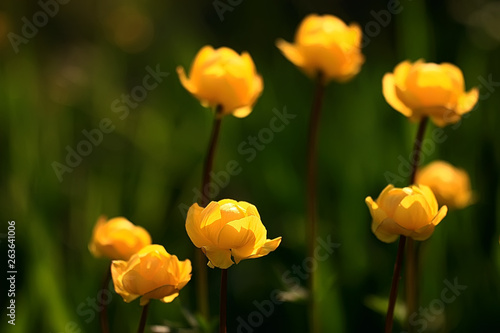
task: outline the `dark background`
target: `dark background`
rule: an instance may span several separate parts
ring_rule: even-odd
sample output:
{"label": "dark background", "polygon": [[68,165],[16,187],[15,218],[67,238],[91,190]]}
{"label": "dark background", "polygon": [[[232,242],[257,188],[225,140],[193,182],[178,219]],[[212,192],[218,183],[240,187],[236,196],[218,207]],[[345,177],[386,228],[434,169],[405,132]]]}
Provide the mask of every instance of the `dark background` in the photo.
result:
{"label": "dark background", "polygon": [[[322,113],[319,154],[319,197],[320,237],[341,244],[319,267],[322,332],[382,331],[397,245],[379,242],[370,231],[371,219],[363,199],[369,195],[375,198],[386,185],[388,172],[399,176],[394,185],[406,186],[404,161],[408,161],[416,126],[390,107],[382,97],[381,78],[404,59],[454,63],[463,70],[467,89],[478,86],[481,98],[476,108],[458,125],[445,127],[446,140],[439,144],[432,140],[433,124],[427,130],[429,148],[423,157],[424,164],[439,158],[468,170],[478,202],[464,210],[450,211],[431,238],[420,245],[420,304],[430,315],[419,314],[416,328],[433,332],[484,332],[499,329],[500,263],[499,175],[500,157],[499,122],[500,88],[500,1],[492,1],[370,1],[233,1],[221,20],[211,1],[72,1],[60,5],[36,33],[15,49],[7,36],[22,35],[23,17],[30,21],[43,9],[37,2],[7,0],[0,3],[0,247],[6,255],[7,221],[16,220],[16,327],[7,324],[6,284],[2,281],[2,332],[98,332],[98,312],[91,309],[109,262],[92,258],[87,247],[97,216],[124,216],[151,232],[153,240],[181,258],[194,258],[194,248],[187,235],[179,205],[191,205],[199,182],[213,115],[180,85],[175,69],[179,64],[188,69],[197,51],[206,44],[250,52],[264,81],[264,91],[248,118],[225,117],[215,163],[215,173],[226,168],[228,162],[235,159],[242,168],[216,196],[252,202],[258,207],[269,238],[284,237],[279,249],[262,259],[244,261],[229,270],[229,332],[238,332],[238,317],[262,325],[239,332],[307,332],[306,302],[296,293],[287,293],[291,301],[277,306],[266,315],[258,314],[258,304],[268,300],[273,289],[291,290],[282,275],[305,262],[305,141],[314,85],[274,47],[277,37],[292,41],[297,26],[308,13],[335,14],[347,22],[358,22],[367,37],[363,51],[367,59],[360,73],[349,83],[328,85]],[[153,301],[148,324],[189,328],[196,306],[194,277],[171,305]],[[109,118],[115,128],[70,172],[64,173],[60,182],[53,168],[54,162],[65,163],[68,146],[73,149],[86,138],[81,131],[98,129],[103,118]],[[237,147],[268,126],[276,110],[285,109],[296,117],[250,161]],[[170,74],[125,116],[111,107],[113,102],[142,84],[148,66]],[[109,310],[112,332],[135,332],[140,316],[139,301],[126,305],[113,290]],[[445,281],[455,282],[468,287],[442,309],[439,304]],[[217,321],[219,270],[209,270],[211,313]],[[388,5],[395,5],[399,12],[386,16]],[[8,259],[2,254],[2,272]],[[299,279],[304,288],[308,281]]]}

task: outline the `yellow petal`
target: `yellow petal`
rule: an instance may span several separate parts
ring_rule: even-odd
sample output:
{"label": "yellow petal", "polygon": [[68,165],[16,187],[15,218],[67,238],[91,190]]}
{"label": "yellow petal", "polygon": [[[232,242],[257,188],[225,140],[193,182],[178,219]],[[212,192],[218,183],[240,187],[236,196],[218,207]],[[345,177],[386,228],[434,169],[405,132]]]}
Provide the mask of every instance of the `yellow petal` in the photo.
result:
{"label": "yellow petal", "polygon": [[304,68],[309,75],[314,75],[318,72],[322,72],[327,79],[339,78],[345,74],[341,71],[343,67],[348,61],[347,56],[338,44],[329,45],[327,49],[323,44],[310,42],[312,43],[305,44],[298,47],[305,60]]}
{"label": "yellow petal", "polygon": [[176,293],[175,293],[169,296],[166,296],[160,299],[163,303],[169,303],[173,301],[179,294],[178,292]]}
{"label": "yellow petal", "polygon": [[396,209],[394,213],[393,218],[397,223],[406,229],[411,230],[415,230],[420,228],[430,223],[432,216],[430,213],[430,209],[429,205],[423,196],[423,195],[418,194],[416,195],[408,196],[403,199],[400,204]]}
{"label": "yellow petal", "polygon": [[389,105],[399,112],[408,117],[412,116],[412,110],[403,103],[399,98],[396,92],[395,77],[393,73],[388,73],[384,75],[382,83],[383,87],[383,93],[384,97]]}
{"label": "yellow petal", "polygon": [[415,64],[413,68],[408,75],[406,82],[406,88],[411,95],[412,95],[416,105],[413,107],[418,107],[422,108],[440,106],[451,106],[455,104],[458,96],[457,92],[454,88],[454,84],[452,79],[448,74],[448,72],[442,69],[440,65],[433,63],[423,63],[421,64]]}
{"label": "yellow petal", "polygon": [[251,254],[245,251],[240,248],[232,250],[232,254],[236,264],[238,264],[241,260],[248,259],[259,258],[268,254],[276,249],[280,245],[282,237],[279,237],[271,240],[267,239],[262,247],[254,248]]}
{"label": "yellow petal", "polygon": [[474,88],[469,91],[470,92],[465,92],[459,97],[456,112],[461,115],[466,113],[472,110],[476,104],[478,100],[479,96],[479,92],[478,88]]}
{"label": "yellow petal", "polygon": [[[214,61],[217,56],[215,51],[212,46],[209,45],[202,47],[196,55],[192,64],[190,74],[190,78],[194,87],[199,86],[199,80],[203,73],[204,68],[209,64]],[[192,90],[186,89],[190,92]]]}
{"label": "yellow petal", "polygon": [[277,237],[277,238],[270,240],[272,239],[267,239],[264,245],[257,250],[256,254],[249,257],[250,258],[255,258],[264,256],[271,252],[276,250],[276,248],[280,245],[282,238],[283,237]]}
{"label": "yellow petal", "polygon": [[217,267],[222,269],[226,269],[234,264],[231,258],[231,251],[228,249],[221,249],[214,247],[208,247],[203,249],[209,261],[209,266],[212,268]]}
{"label": "yellow petal", "polygon": [[305,60],[302,54],[300,54],[296,47],[293,45],[281,39],[277,39],[276,45],[287,59],[291,62],[298,67],[303,68],[305,65]]}
{"label": "yellow petal", "polygon": [[201,212],[204,210],[196,203],[189,208],[187,216],[185,225],[188,236],[196,247],[200,248],[204,246],[214,245],[204,234],[201,229],[202,218],[201,217]]}
{"label": "yellow petal", "polygon": [[[408,77],[408,75],[414,65],[409,61],[407,60],[400,63],[395,67],[394,71],[394,75],[395,85],[399,87],[404,91],[405,89],[406,91],[406,81]],[[423,60],[419,60],[414,64],[418,64],[423,62]]]}
{"label": "yellow petal", "polygon": [[245,210],[245,214],[248,216],[256,216],[260,219],[260,215],[255,205],[249,203],[244,201],[240,201],[236,203],[238,204],[238,206]]}
{"label": "yellow petal", "polygon": [[373,220],[372,225],[372,231],[374,232],[375,229],[379,226],[381,222],[387,218],[387,214],[379,207],[377,203],[373,201],[372,197],[368,197],[364,200],[367,205],[370,211]]}
{"label": "yellow petal", "polygon": [[228,223],[246,217],[246,210],[242,207],[236,202],[230,202],[227,200],[220,200],[219,203],[221,219],[224,223],[221,223],[221,228]]}
{"label": "yellow petal", "polygon": [[201,231],[203,234],[210,242],[209,246],[216,246],[220,231],[225,224],[222,220],[222,217],[220,209],[220,203],[212,201],[203,211],[201,215]]}
{"label": "yellow petal", "polygon": [[417,241],[422,241],[426,240],[433,234],[435,227],[435,225],[431,224],[429,224],[412,233],[409,237],[410,237]]}
{"label": "yellow petal", "polygon": [[463,74],[461,70],[456,66],[450,63],[441,63],[440,66],[442,70],[446,73],[448,77],[452,80],[453,90],[459,92],[463,92],[465,89],[465,84]]}
{"label": "yellow petal", "polygon": [[407,188],[395,188],[391,185],[388,185],[382,192],[377,200],[377,203],[380,207],[389,217],[393,217],[395,212],[401,201],[411,193],[411,189]]}
{"label": "yellow petal", "polygon": [[435,216],[431,222],[434,226],[438,225],[443,219],[446,215],[448,211],[448,207],[446,206],[442,206],[439,210],[436,216]]}
{"label": "yellow petal", "polygon": [[125,289],[123,285],[123,275],[127,267],[127,262],[122,260],[113,260],[111,266],[111,270],[114,287],[116,292],[122,297],[125,302],[129,303],[136,299],[141,295],[131,294]]}
{"label": "yellow petal", "polygon": [[408,231],[396,223],[390,218],[386,218],[386,219],[375,225],[375,220],[373,220],[372,225],[372,231],[378,239],[384,242],[389,243],[396,241],[398,239],[399,235],[408,233]]}
{"label": "yellow petal", "polygon": [[166,286],[161,286],[147,293],[145,293],[141,299],[141,305],[143,305],[147,304],[147,300],[150,299],[158,299],[165,303],[167,303],[173,301],[179,294],[179,292],[174,286],[170,285],[164,285]]}
{"label": "yellow petal", "polygon": [[218,244],[218,248],[229,249],[246,248],[250,251],[249,255],[253,251],[256,245],[261,246],[265,241],[267,233],[265,228],[257,217],[253,216],[249,216],[244,218],[227,223],[222,229],[219,235]]}
{"label": "yellow petal", "polygon": [[177,72],[181,83],[183,87],[191,93],[194,94],[196,94],[196,86],[192,84],[192,83],[187,77],[184,68],[180,66],[179,65],[176,69]]}
{"label": "yellow petal", "polygon": [[438,203],[435,196],[433,192],[428,186],[424,185],[420,185],[418,186],[411,186],[412,189],[422,194],[429,205],[430,210],[429,214],[433,216],[437,213],[438,209]]}
{"label": "yellow petal", "polygon": [[234,116],[238,118],[243,118],[249,115],[252,111],[252,107],[248,106],[245,106],[245,107],[238,108],[233,111],[232,114]]}

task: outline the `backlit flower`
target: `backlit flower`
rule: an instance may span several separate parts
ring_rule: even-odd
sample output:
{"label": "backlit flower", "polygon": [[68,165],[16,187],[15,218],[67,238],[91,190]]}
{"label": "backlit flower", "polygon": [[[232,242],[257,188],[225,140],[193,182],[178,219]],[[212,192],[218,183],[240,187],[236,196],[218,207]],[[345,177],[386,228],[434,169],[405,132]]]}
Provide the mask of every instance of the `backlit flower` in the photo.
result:
{"label": "backlit flower", "polygon": [[112,277],[116,292],[128,303],[141,296],[140,305],[146,305],[150,299],[158,299],[165,303],[171,302],[179,295],[179,291],[190,281],[192,268],[190,260],[179,261],[176,255],[171,255],[165,250],[163,246],[154,244],[145,247],[135,254],[127,261],[117,260],[113,261],[111,267]]}
{"label": "backlit flower", "polygon": [[237,264],[244,259],[256,258],[264,256],[278,247],[281,241],[281,236],[271,240],[267,239],[267,231],[261,221],[260,216],[255,206],[246,202],[227,199],[217,202],[212,202],[204,209],[195,203],[189,209],[186,221],[186,230],[191,240],[197,248],[201,248],[209,260],[208,265],[213,268],[217,267],[225,269],[236,263]]}
{"label": "backlit flower", "polygon": [[457,168],[446,162],[442,161],[435,161],[417,171],[416,183],[428,186],[434,193],[439,204],[446,205],[450,208],[463,208],[471,204],[473,195],[471,189],[469,176],[465,170]]}
{"label": "backlit flower", "polygon": [[135,225],[123,217],[112,218],[108,222],[105,216],[100,216],[93,230],[92,238],[89,247],[90,252],[96,257],[106,257],[113,260],[117,259],[128,260],[132,254],[134,254],[145,246],[151,244],[151,238],[148,232],[143,228]]}
{"label": "backlit flower", "polygon": [[348,26],[340,19],[331,15],[326,15],[320,16],[316,14],[312,14],[304,18],[296,33],[294,44],[289,43],[281,39],[277,40],[277,46],[286,57],[294,64],[310,76],[315,77],[320,71],[326,81],[332,80],[341,81],[347,81],[357,74],[360,70],[361,66],[364,62],[364,57],[361,52],[362,31],[358,25],[353,23]]}
{"label": "backlit flower", "polygon": [[479,95],[478,89],[474,88],[466,92],[462,71],[454,65],[449,63],[438,64],[434,63],[425,63],[422,59],[412,64],[408,61],[403,61],[395,67],[394,72],[385,74],[383,78],[383,94],[387,102],[395,109],[413,121],[418,121],[424,117],[429,116],[435,124],[441,127],[459,121],[462,115],[472,110],[477,102]]}
{"label": "backlit flower", "polygon": [[438,211],[438,204],[434,195],[428,187],[423,185],[418,186],[414,185],[403,188],[396,188],[392,185],[388,185],[382,192],[375,202],[371,197],[367,197],[365,201],[370,211],[372,218],[372,231],[379,240],[389,243],[394,241],[401,235],[407,236],[419,241],[425,240],[431,236],[436,226],[446,216],[447,210],[447,206],[442,206]]}
{"label": "backlit flower", "polygon": [[220,107],[223,114],[232,114],[236,117],[242,118],[247,116],[252,110],[252,108],[263,89],[263,82],[261,77],[257,72],[253,61],[250,55],[246,51],[240,55],[230,48],[222,47],[218,49],[214,49],[210,46],[205,46],[197,54],[192,65],[188,79],[182,66],[177,67],[177,71],[182,85],[202,103],[205,107]]}

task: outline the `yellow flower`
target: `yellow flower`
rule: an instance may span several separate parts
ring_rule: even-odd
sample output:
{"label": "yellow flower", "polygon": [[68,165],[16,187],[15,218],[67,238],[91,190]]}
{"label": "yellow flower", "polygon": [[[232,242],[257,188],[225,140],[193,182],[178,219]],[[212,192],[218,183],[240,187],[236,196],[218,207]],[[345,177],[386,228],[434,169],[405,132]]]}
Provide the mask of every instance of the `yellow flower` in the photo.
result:
{"label": "yellow flower", "polygon": [[246,202],[227,199],[217,202],[213,201],[204,209],[195,203],[189,209],[186,221],[186,230],[191,240],[197,248],[201,248],[209,260],[208,265],[212,268],[217,267],[226,269],[235,263],[237,264],[244,259],[256,258],[264,256],[278,247],[281,241],[281,236],[272,240],[267,239],[267,231],[261,221],[260,216],[255,206]]}
{"label": "yellow flower", "polygon": [[304,18],[297,31],[295,37],[295,43],[291,44],[281,39],[277,40],[277,46],[285,56],[294,64],[305,72],[309,76],[314,77],[320,72],[324,75],[325,81],[334,80],[342,82],[350,79],[356,75],[360,70],[361,66],[364,62],[364,57],[361,52],[362,31],[358,25],[353,23],[348,26],[340,19],[331,15],[320,16],[316,14],[312,14]]}
{"label": "yellow flower", "polygon": [[417,172],[416,183],[428,186],[434,193],[439,204],[446,205],[451,208],[455,208],[459,209],[467,206],[472,203],[472,194],[469,177],[466,171],[455,167],[448,163],[443,161],[434,161]]}
{"label": "yellow flower", "polygon": [[478,99],[479,95],[478,89],[474,88],[466,92],[462,71],[454,65],[449,63],[436,64],[432,63],[424,63],[422,59],[412,64],[408,61],[404,61],[396,66],[393,73],[386,73],[383,78],[383,94],[387,102],[395,109],[413,121],[417,121],[426,116],[430,117],[436,125],[442,127],[448,124],[459,122],[462,115],[472,110]]}
{"label": "yellow flower", "polygon": [[252,108],[263,89],[263,82],[261,76],[257,74],[254,63],[250,55],[246,51],[240,55],[230,48],[224,47],[215,50],[210,46],[205,46],[197,54],[192,65],[189,79],[187,78],[184,69],[180,66],[176,68],[182,85],[202,103],[205,107],[221,107],[222,114],[232,114],[236,117],[242,118],[251,113]]}
{"label": "yellow flower", "polygon": [[372,231],[379,240],[389,243],[395,241],[399,235],[407,236],[420,241],[425,240],[431,236],[435,227],[446,216],[447,210],[447,206],[442,206],[438,211],[438,204],[434,195],[428,187],[423,185],[400,188],[396,188],[392,185],[388,185],[382,192],[375,202],[370,196],[365,199],[367,205],[373,218],[372,225]]}
{"label": "yellow flower", "polygon": [[113,218],[106,222],[106,216],[100,216],[93,230],[92,238],[89,247],[90,252],[96,257],[107,257],[113,260],[119,259],[122,260],[128,260],[133,254],[137,252],[145,246],[151,244],[151,238],[148,232],[143,228],[135,225],[123,217],[119,217]]}
{"label": "yellow flower", "polygon": [[128,261],[114,260],[111,266],[112,277],[116,292],[128,303],[141,296],[140,305],[142,306],[148,304],[150,299],[158,299],[165,303],[171,302],[179,295],[179,291],[190,281],[192,268],[190,260],[179,261],[176,255],[171,255],[160,245],[153,244],[145,247],[131,257]]}

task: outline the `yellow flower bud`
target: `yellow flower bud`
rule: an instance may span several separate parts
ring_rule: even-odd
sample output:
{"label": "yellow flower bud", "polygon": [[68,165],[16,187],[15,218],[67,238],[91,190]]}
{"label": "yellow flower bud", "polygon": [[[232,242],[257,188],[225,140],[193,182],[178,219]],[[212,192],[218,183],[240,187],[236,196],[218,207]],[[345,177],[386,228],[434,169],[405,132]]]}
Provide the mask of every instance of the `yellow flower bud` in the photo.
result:
{"label": "yellow flower bud", "polygon": [[264,256],[278,247],[281,241],[281,236],[271,240],[267,239],[267,231],[261,221],[260,216],[255,206],[246,202],[226,199],[216,202],[212,201],[205,209],[195,203],[189,209],[186,221],[186,229],[189,237],[196,247],[201,248],[209,260],[208,264],[211,268],[218,267],[222,269],[226,269],[235,263],[237,264],[244,259],[256,258]]}
{"label": "yellow flower bud", "polygon": [[362,41],[362,32],[359,26],[353,23],[348,26],[340,19],[331,15],[320,16],[316,14],[312,14],[304,18],[296,33],[294,45],[280,39],[277,42],[277,46],[285,56],[294,64],[305,72],[309,76],[314,77],[320,72],[324,77],[325,81],[334,80],[342,82],[350,79],[356,75],[360,70],[361,66],[364,62],[364,57],[361,52],[360,46]]}
{"label": "yellow flower bud", "polygon": [[455,208],[460,209],[465,207],[472,203],[473,194],[472,194],[469,177],[466,171],[455,167],[448,163],[443,161],[435,161],[417,171],[416,183],[428,186],[434,193],[439,204],[446,205],[450,208]]}
{"label": "yellow flower bud", "polygon": [[404,61],[396,66],[393,73],[386,73],[383,78],[383,94],[387,102],[395,109],[413,121],[417,121],[426,116],[430,117],[435,124],[441,127],[458,122],[462,115],[472,110],[478,100],[479,92],[476,87],[466,92],[462,71],[454,65],[449,63],[436,64],[432,63],[424,63],[422,59],[412,64],[408,61]]}
{"label": "yellow flower bud", "polygon": [[436,226],[446,216],[447,210],[447,206],[442,206],[438,211],[438,204],[434,195],[428,187],[423,185],[400,188],[396,188],[392,185],[388,185],[382,192],[375,202],[371,197],[367,197],[365,201],[370,211],[372,218],[372,231],[379,240],[389,243],[395,241],[401,235],[407,236],[419,241],[425,240],[431,236]]}
{"label": "yellow flower bud", "polygon": [[160,245],[153,244],[145,247],[131,257],[128,261],[114,260],[111,266],[112,277],[116,292],[128,303],[141,296],[140,305],[142,306],[146,305],[150,299],[158,299],[165,303],[171,302],[179,295],[179,291],[190,281],[192,268],[190,260],[179,261],[176,255],[171,255]]}
{"label": "yellow flower bud", "polygon": [[151,238],[148,232],[143,228],[135,225],[123,217],[112,218],[108,222],[105,216],[100,216],[93,230],[92,238],[89,247],[90,252],[96,257],[106,257],[113,260],[119,259],[123,260],[127,260],[135,253],[147,245],[151,244]]}
{"label": "yellow flower bud", "polygon": [[246,51],[240,55],[230,48],[224,47],[215,50],[210,46],[205,46],[198,53],[195,58],[188,79],[182,66],[176,67],[182,85],[201,102],[204,107],[220,107],[223,114],[232,114],[236,117],[240,118],[245,117],[252,112],[252,108],[263,89],[263,82],[261,76],[257,74],[254,63],[250,55]]}

